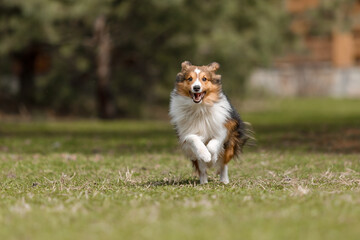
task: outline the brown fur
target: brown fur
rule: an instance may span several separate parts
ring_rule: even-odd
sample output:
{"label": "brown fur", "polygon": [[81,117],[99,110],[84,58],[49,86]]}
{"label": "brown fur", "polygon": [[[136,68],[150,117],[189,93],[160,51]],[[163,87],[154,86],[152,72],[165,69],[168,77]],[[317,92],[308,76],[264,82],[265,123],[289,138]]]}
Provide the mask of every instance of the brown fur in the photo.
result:
{"label": "brown fur", "polygon": [[235,120],[231,119],[225,123],[225,127],[227,128],[228,132],[227,138],[224,145],[224,151],[223,158],[224,164],[226,164],[237,154],[240,149],[238,149],[240,139],[239,134],[236,130],[238,124]]}
{"label": "brown fur", "polygon": [[195,171],[199,176],[200,172],[199,165],[197,160],[192,160],[192,163]]}
{"label": "brown fur", "polygon": [[[196,79],[198,75],[194,72],[197,67],[201,71],[199,75],[199,80],[201,83],[203,91],[207,91],[203,99],[203,102],[210,105],[219,100],[219,94],[221,91],[221,85],[220,83],[221,79],[221,75],[216,75],[215,71],[220,68],[218,63],[212,63],[208,65],[202,66],[195,66],[190,64],[192,63],[186,61],[181,64],[182,68],[181,72],[177,73],[176,87],[177,93],[184,96],[191,98],[190,89],[191,91],[191,86]],[[201,80],[206,77],[206,81]],[[192,81],[187,80],[191,77]]]}

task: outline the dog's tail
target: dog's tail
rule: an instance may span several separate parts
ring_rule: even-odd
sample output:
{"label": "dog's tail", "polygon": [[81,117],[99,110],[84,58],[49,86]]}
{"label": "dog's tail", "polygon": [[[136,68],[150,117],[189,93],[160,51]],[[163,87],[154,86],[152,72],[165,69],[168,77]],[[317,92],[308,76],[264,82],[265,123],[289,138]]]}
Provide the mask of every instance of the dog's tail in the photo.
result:
{"label": "dog's tail", "polygon": [[245,146],[255,146],[256,144],[256,140],[254,136],[255,134],[254,132],[251,124],[247,122],[244,122],[239,118],[236,125],[231,131],[229,139],[224,145],[225,151],[224,156],[225,154],[225,162],[229,162],[232,157],[232,156],[237,157],[239,157],[241,153],[242,153]]}
{"label": "dog's tail", "polygon": [[242,122],[242,125],[240,129],[241,133],[240,135],[239,133],[238,150],[241,152],[243,152],[243,148],[246,146],[256,146],[256,142],[255,133],[251,124],[252,123],[246,122]]}

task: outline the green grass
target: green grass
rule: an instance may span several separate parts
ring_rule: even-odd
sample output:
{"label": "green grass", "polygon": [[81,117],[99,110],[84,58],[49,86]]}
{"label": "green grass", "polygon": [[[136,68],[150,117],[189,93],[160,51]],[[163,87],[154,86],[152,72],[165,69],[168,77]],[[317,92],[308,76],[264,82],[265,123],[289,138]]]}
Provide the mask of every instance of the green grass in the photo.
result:
{"label": "green grass", "polygon": [[300,99],[248,101],[241,106],[243,118],[253,124],[258,141],[258,147],[246,149],[241,159],[230,163],[230,185],[221,185],[214,171],[210,172],[210,182],[206,185],[199,185],[189,163],[178,149],[175,134],[167,121],[124,121],[108,122],[86,121],[40,122],[0,122],[0,239],[313,239],[359,239],[360,232],[360,100]]}

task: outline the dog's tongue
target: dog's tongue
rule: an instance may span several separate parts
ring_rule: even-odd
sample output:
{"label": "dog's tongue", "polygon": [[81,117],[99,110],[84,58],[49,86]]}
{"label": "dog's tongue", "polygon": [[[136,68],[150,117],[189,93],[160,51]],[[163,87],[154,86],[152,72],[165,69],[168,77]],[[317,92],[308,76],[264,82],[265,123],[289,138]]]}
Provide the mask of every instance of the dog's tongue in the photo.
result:
{"label": "dog's tongue", "polygon": [[201,93],[194,93],[195,102],[196,101],[200,101],[201,99]]}

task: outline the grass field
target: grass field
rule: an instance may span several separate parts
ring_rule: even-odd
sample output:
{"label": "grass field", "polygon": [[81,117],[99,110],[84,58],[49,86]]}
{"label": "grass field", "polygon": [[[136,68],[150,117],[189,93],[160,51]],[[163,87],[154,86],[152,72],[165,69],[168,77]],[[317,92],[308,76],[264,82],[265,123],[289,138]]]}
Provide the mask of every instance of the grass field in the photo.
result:
{"label": "grass field", "polygon": [[241,159],[231,162],[229,171],[230,185],[220,184],[217,176],[211,171],[209,184],[201,186],[193,174],[190,162],[186,160],[178,149],[176,137],[167,121],[127,121],[105,122],[90,121],[24,122],[4,121],[0,123],[0,239],[208,239],[360,239],[360,100],[302,99],[288,99],[286,100],[249,101],[241,105],[243,118],[253,124],[258,142],[256,147],[246,149]]}

